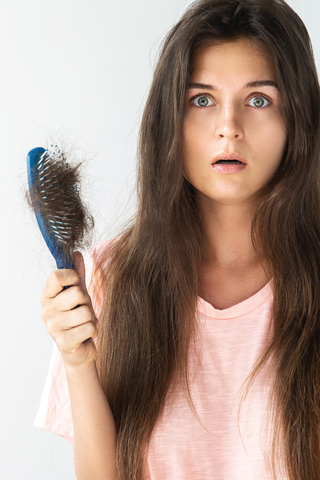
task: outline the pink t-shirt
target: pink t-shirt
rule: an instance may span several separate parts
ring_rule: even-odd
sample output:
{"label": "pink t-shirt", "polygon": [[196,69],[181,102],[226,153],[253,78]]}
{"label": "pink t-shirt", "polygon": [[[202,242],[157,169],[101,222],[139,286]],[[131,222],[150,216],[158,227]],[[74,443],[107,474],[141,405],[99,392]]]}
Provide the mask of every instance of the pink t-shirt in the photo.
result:
{"label": "pink t-shirt", "polygon": [[[167,402],[163,415],[156,425],[152,435],[148,456],[148,466],[151,480],[271,480],[271,476],[267,474],[263,457],[262,428],[269,389],[263,374],[255,381],[242,408],[239,420],[239,432],[237,419],[240,394],[239,390],[254,364],[273,334],[272,309],[273,296],[271,286],[272,280],[257,293],[243,302],[220,311],[199,297],[196,314],[201,325],[202,342],[201,347],[200,358],[191,349],[190,356],[192,377],[190,383],[191,396],[202,425],[198,422],[190,408],[184,395],[178,395],[173,402]],[[72,444],[74,435],[68,385],[61,354],[55,343],[50,364],[34,426],[50,431],[62,436]],[[92,262],[89,250],[84,254],[87,286],[92,270]],[[94,297],[89,290],[95,311],[98,317],[97,307],[94,302]],[[107,241],[98,242],[95,247],[103,248]]]}

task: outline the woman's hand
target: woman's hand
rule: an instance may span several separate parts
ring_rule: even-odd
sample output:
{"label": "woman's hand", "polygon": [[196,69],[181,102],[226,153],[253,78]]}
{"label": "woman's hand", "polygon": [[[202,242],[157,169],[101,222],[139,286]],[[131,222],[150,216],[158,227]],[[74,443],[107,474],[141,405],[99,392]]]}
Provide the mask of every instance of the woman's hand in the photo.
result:
{"label": "woman's hand", "polygon": [[[41,316],[46,325],[47,331],[56,343],[62,355],[66,367],[87,367],[96,360],[96,347],[93,339],[98,335],[98,330],[96,326],[97,321],[92,305],[90,296],[88,294],[85,282],[85,268],[83,258],[80,252],[75,252],[72,257],[74,265],[76,270],[66,269],[59,269],[52,271],[48,277],[43,291],[40,298],[41,303],[43,307]],[[63,286],[70,286],[70,288],[63,290]]]}

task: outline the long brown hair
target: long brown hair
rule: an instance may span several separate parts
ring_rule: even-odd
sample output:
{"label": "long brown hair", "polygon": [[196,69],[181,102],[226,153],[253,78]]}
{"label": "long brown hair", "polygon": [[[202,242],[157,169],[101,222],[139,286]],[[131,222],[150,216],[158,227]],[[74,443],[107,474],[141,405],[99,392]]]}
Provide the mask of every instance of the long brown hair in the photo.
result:
{"label": "long brown hair", "polygon": [[134,217],[96,260],[95,293],[100,292],[102,305],[96,362],[101,383],[113,413],[117,431],[117,463],[119,480],[142,480],[143,466],[153,429],[164,408],[169,387],[175,388],[182,382],[187,394],[189,404],[195,414],[188,383],[188,354],[192,342],[201,337],[195,314],[199,284],[198,274],[201,258],[202,225],[193,187],[183,176],[181,143],[186,91],[189,82],[193,56],[198,46],[207,41],[233,41],[245,37],[266,52],[273,64],[282,96],[283,110],[287,131],[287,142],[282,161],[272,181],[264,187],[252,221],[251,237],[255,250],[260,240],[269,270],[273,276],[273,310],[274,334],[261,357],[246,379],[247,390],[268,360],[273,373],[271,390],[273,439],[271,443],[271,472],[276,479],[277,454],[289,480],[314,480],[320,478],[319,439],[320,392],[320,260],[319,83],[310,39],[304,23],[284,0],[200,0],[191,4],[177,24],[173,26],[162,43],[140,128],[138,148],[137,190],[138,206]]}

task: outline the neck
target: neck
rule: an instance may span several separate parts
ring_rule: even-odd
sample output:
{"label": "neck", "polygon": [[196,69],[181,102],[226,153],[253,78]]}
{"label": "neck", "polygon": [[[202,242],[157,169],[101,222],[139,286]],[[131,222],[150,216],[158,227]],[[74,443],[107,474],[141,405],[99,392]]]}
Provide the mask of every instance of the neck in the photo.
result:
{"label": "neck", "polygon": [[[201,202],[201,214],[204,231],[202,246],[202,260],[203,264],[222,270],[241,269],[247,270],[254,269],[261,263],[251,241],[251,227],[252,209],[251,205],[242,204],[232,205],[226,205],[207,199],[211,202],[205,200]],[[262,252],[258,255],[263,258]]]}

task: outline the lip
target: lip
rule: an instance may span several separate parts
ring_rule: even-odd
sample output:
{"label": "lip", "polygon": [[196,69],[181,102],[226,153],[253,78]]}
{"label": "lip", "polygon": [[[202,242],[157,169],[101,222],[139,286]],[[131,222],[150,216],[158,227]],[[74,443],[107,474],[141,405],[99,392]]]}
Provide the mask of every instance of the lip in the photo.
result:
{"label": "lip", "polygon": [[239,172],[245,169],[246,168],[246,164],[212,164],[211,167],[214,170],[219,173],[224,174],[230,174]]}
{"label": "lip", "polygon": [[211,164],[212,165],[218,161],[219,160],[224,159],[229,160],[233,160],[231,159],[237,160],[243,163],[243,164],[247,164],[247,161],[240,155],[238,153],[232,152],[230,153],[222,152],[217,155],[214,158]]}

